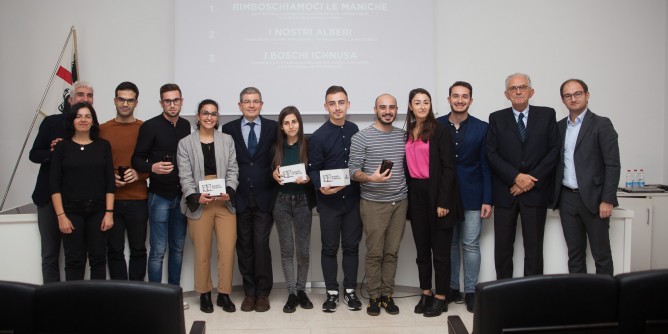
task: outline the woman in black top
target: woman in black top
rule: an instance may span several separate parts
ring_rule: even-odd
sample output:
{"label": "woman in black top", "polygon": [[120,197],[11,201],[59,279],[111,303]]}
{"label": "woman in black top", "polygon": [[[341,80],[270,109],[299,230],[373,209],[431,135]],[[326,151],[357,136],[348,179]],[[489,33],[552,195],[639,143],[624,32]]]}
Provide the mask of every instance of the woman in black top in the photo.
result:
{"label": "woman in black top", "polygon": [[65,118],[65,139],[56,145],[52,155],[50,175],[50,185],[54,209],[58,219],[59,228],[63,235],[63,242],[65,253],[65,268],[66,280],[80,280],[84,279],[85,265],[87,257],[91,268],[90,279],[106,279],[106,252],[107,236],[105,232],[113,226],[114,184],[113,164],[110,144],[105,140],[99,138],[99,123],[94,109],[90,104],[83,102],[75,104]]}

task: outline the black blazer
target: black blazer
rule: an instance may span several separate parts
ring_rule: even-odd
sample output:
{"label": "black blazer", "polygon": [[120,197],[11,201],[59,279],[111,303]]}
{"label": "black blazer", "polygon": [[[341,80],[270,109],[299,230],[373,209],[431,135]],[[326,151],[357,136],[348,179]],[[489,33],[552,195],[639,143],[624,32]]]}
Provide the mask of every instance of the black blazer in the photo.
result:
{"label": "black blazer", "polygon": [[239,184],[236,191],[236,207],[238,214],[244,211],[250,206],[251,192],[251,186],[256,204],[261,211],[270,212],[272,194],[276,183],[272,177],[271,163],[274,157],[270,153],[272,147],[276,141],[277,129],[277,122],[260,116],[261,127],[260,136],[255,154],[251,157],[246,146],[241,130],[241,123],[242,117],[236,120],[231,121],[222,126],[221,131],[231,136],[234,140],[237,159],[239,170]]}
{"label": "black blazer", "polygon": [[[599,206],[602,201],[618,206],[616,194],[621,172],[618,142],[618,136],[609,118],[598,116],[589,110],[585,115],[577,139],[574,154],[574,161],[579,192],[586,207],[593,214],[599,214]],[[558,209],[560,193],[564,174],[564,144],[567,125],[567,117],[558,122],[558,129],[560,137],[560,157],[556,171],[555,186],[553,200],[553,207]]]}
{"label": "black blazer", "polygon": [[[454,154],[454,149],[449,130],[442,124],[437,121],[436,126],[429,139],[429,182],[434,185],[429,188],[430,205],[433,209],[432,220],[438,223],[443,223],[442,228],[450,228],[455,224],[464,220],[464,210],[461,201],[459,189],[456,176],[456,162]],[[438,218],[436,214],[436,207],[441,207],[449,210],[449,214],[442,218]],[[408,188],[409,193],[411,190],[411,183],[414,179],[410,177],[406,164],[404,170],[405,170]]]}
{"label": "black blazer", "polygon": [[[559,140],[554,109],[548,107],[530,106],[526,130],[526,142],[521,141],[518,128],[511,108],[503,109],[490,114],[486,148],[488,161],[493,175],[493,199],[495,205],[506,208],[512,206],[516,199],[526,205],[533,206],[547,206],[551,204],[554,181],[554,173],[559,154]],[[510,194],[510,189],[514,183],[515,177],[520,173],[530,174],[538,179],[534,188],[516,197]]]}

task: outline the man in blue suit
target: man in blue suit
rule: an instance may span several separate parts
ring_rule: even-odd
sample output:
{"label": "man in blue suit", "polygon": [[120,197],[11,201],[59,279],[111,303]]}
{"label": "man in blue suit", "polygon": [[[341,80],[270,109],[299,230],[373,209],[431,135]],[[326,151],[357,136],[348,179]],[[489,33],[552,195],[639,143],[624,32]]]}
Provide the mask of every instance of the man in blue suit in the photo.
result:
{"label": "man in blue suit", "polygon": [[605,117],[599,116],[588,109],[588,101],[590,94],[584,81],[577,79],[569,79],[561,85],[560,92],[563,102],[569,111],[569,116],[557,122],[561,147],[553,200],[555,209],[559,209],[564,235],[568,249],[568,267],[570,273],[586,273],[586,248],[588,239],[597,274],[613,275],[613,265],[609,235],[609,221],[613,207],[618,205],[616,194],[620,176],[620,160],[617,134],[610,120]]}
{"label": "man in blue suit", "polygon": [[559,144],[555,112],[552,108],[529,105],[529,100],[534,93],[529,76],[521,73],[516,73],[507,77],[505,95],[513,107],[503,109],[490,114],[486,148],[486,153],[493,175],[493,199],[495,207],[494,222],[495,266],[498,279],[513,277],[513,258],[517,219],[520,215],[525,256],[524,261],[524,276],[543,274],[543,242],[547,208],[551,201],[554,182],[554,173],[559,154]]}
{"label": "man in blue suit", "polygon": [[273,225],[273,219],[270,208],[273,189],[276,183],[273,179],[271,164],[273,157],[270,152],[277,138],[277,122],[260,116],[263,103],[260,91],[254,87],[247,87],[240,92],[239,108],[243,115],[240,119],[225,123],[221,131],[233,137],[239,169],[239,183],[235,196],[237,220],[237,253],[239,269],[243,279],[245,297],[241,305],[241,310],[247,312],[251,311],[264,312],[270,309],[268,297],[273,285],[272,263],[269,242],[270,233]]}
{"label": "man in blue suit", "polygon": [[492,210],[492,187],[491,174],[485,154],[485,147],[488,124],[469,114],[468,110],[473,101],[472,96],[472,87],[469,83],[462,81],[457,81],[449,89],[448,101],[451,108],[451,113],[438,118],[438,121],[447,126],[450,131],[455,151],[457,179],[461,197],[465,212],[465,219],[462,223],[454,225],[451,255],[451,274],[450,291],[447,295],[448,303],[460,298],[460,244],[463,252],[464,287],[466,305],[468,311],[473,312],[475,286],[478,281],[481,260],[480,251],[480,237],[482,220],[490,217]]}

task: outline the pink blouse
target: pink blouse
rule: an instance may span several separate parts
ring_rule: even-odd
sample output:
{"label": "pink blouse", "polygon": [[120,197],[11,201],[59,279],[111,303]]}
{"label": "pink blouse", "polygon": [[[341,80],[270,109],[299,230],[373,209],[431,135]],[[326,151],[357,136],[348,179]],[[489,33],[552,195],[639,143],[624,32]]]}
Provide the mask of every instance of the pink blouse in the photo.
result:
{"label": "pink blouse", "polygon": [[429,142],[426,143],[419,139],[416,142],[410,139],[405,143],[406,160],[410,177],[418,179],[429,179]]}

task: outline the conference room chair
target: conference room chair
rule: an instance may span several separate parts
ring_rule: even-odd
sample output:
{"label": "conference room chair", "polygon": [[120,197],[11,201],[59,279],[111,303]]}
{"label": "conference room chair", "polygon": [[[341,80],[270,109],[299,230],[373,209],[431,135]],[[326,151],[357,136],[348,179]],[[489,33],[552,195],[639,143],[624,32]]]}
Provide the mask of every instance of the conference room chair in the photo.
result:
{"label": "conference room chair", "polygon": [[[186,334],[183,305],[183,296],[181,287],[173,285],[144,282],[120,281],[71,281],[43,285],[36,290],[34,299],[35,329],[36,333],[57,333],[61,334],[78,333],[102,333]],[[200,334],[205,332],[205,322],[194,322],[190,334]]]}
{"label": "conference room chair", "polygon": [[32,284],[7,281],[0,281],[0,333],[14,333],[18,334],[27,333],[32,333],[33,329],[32,325],[34,321],[33,317],[33,296],[38,286]]}
{"label": "conference room chair", "polygon": [[619,322],[624,333],[643,333],[650,334],[659,333],[663,334],[668,333],[668,269],[656,270],[626,273],[615,276],[619,284]]}
{"label": "conference room chair", "polygon": [[[497,280],[478,284],[475,291],[475,304],[473,322],[473,334],[526,333],[538,334],[547,333],[591,334],[618,333],[617,312],[618,299],[617,282],[613,277],[603,275],[581,274],[556,274]],[[450,334],[468,333],[459,316],[449,316],[447,321]]]}

